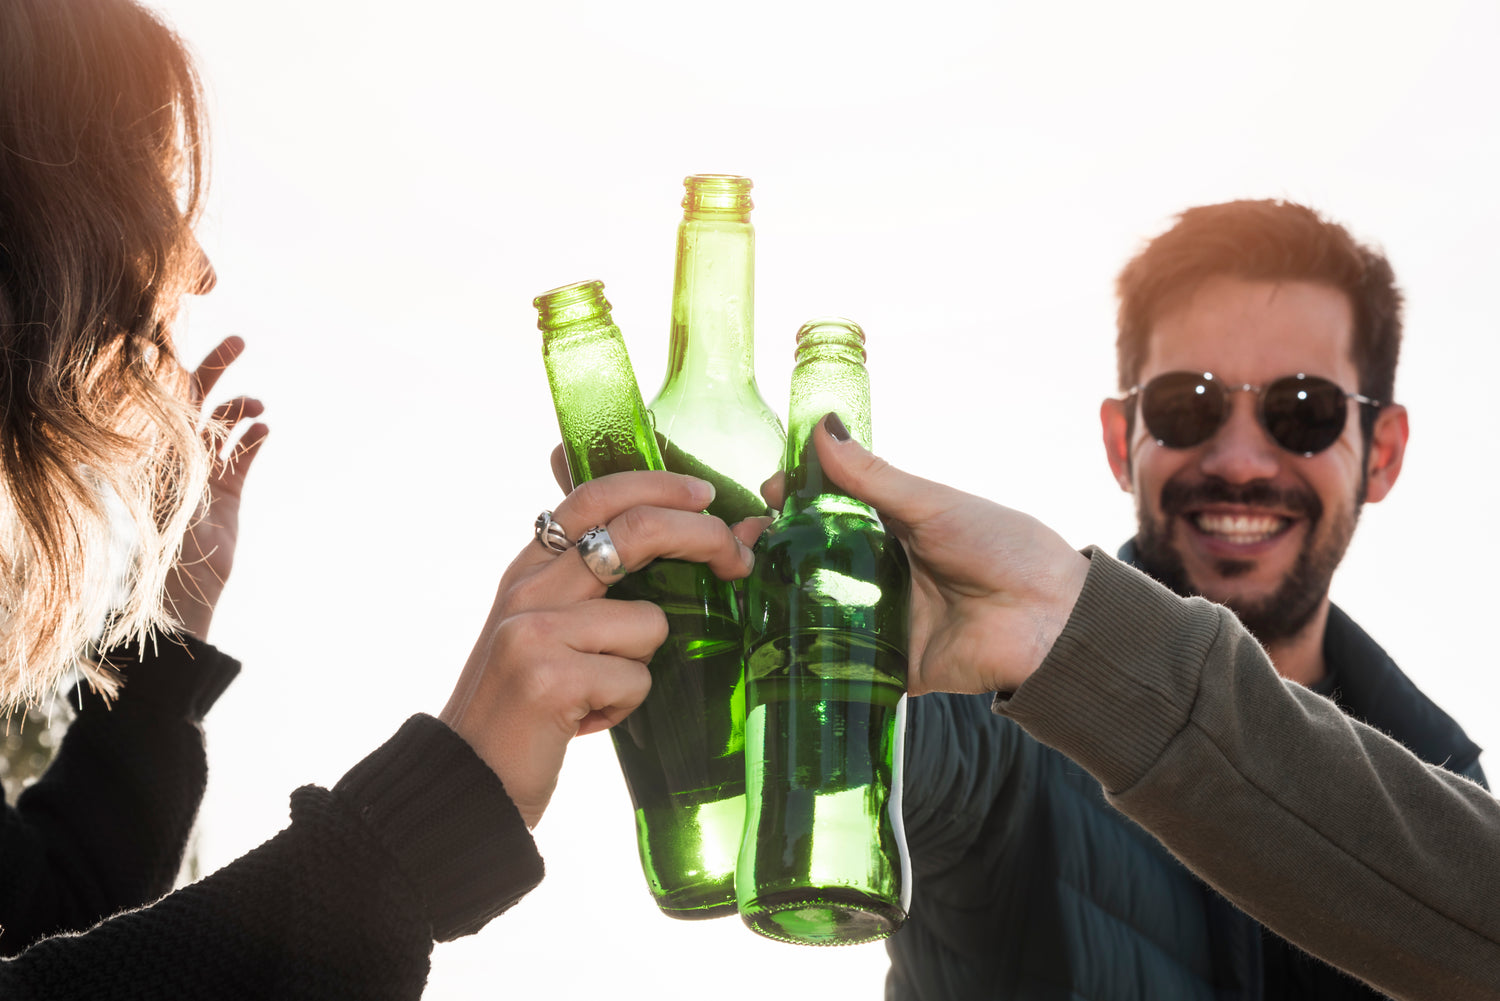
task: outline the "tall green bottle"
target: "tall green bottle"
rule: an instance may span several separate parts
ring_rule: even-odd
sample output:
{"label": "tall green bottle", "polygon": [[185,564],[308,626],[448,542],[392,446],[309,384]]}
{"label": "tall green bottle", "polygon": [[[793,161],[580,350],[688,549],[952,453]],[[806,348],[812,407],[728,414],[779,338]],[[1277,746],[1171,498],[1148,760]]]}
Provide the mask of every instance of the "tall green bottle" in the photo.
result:
{"label": "tall green bottle", "polygon": [[684,213],[678,228],[668,367],[663,385],[651,405],[667,469],[700,476],[716,484],[717,496],[708,510],[731,524],[748,516],[764,514],[767,508],[759,495],[759,485],[776,470],[786,440],[779,419],[760,395],[754,372],[754,228],[750,221],[752,180],[732,175],[696,175],[685,178]]}
{"label": "tall green bottle", "polygon": [[[635,809],[639,852],[648,884],[659,908],[669,916],[691,919],[720,916],[734,911],[733,871],[744,811],[741,625],[734,589],[702,565],[663,559],[633,573],[611,588],[610,598],[652,600],[666,612],[670,634],[649,664],[653,684],[643,705],[610,731]],[[619,329],[613,324],[601,282],[584,282],[560,288],[536,297],[544,358],[573,485],[613,472],[665,468]]]}
{"label": "tall green bottle", "polygon": [[861,329],[845,319],[812,320],[799,331],[791,388],[784,509],[758,543],[756,566],[746,584],[747,760],[747,819],[735,877],[739,912],[750,928],[773,939],[815,945],[855,944],[886,937],[903,923],[911,894],[901,806],[911,574],[905,554],[871,507],[843,494],[825,478],[810,437],[822,416],[836,411],[854,438],[870,443],[869,385]]}

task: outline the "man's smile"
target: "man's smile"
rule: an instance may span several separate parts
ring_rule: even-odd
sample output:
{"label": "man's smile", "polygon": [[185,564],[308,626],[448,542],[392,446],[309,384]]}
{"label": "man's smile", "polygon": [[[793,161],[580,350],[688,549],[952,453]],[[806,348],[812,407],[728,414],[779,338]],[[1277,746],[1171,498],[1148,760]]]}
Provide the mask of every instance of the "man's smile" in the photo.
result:
{"label": "man's smile", "polygon": [[1184,520],[1211,548],[1233,550],[1243,555],[1250,555],[1249,550],[1268,548],[1268,544],[1288,534],[1301,519],[1289,513],[1239,508],[1224,508],[1216,507],[1185,511],[1182,515]]}

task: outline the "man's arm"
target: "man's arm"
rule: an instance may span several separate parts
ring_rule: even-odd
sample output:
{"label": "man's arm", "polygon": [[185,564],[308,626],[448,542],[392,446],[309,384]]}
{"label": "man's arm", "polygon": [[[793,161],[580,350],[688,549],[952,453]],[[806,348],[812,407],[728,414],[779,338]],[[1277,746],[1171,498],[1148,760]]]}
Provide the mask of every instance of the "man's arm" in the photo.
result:
{"label": "man's arm", "polygon": [[1186,601],[1096,550],[1074,613],[1043,663],[997,710],[1021,723],[1032,735],[1080,763],[1100,780],[1114,805],[1149,830],[1190,867],[1269,929],[1402,998],[1500,998],[1500,804],[1480,786],[1418,759],[1396,742],[1342,714],[1332,703],[1277,676],[1264,652],[1228,610],[1201,600]]}
{"label": "man's arm", "polygon": [[1500,814],[1500,806],[1477,784],[1422,762],[1382,734],[1349,720],[1329,702],[1279,679],[1264,653],[1229,611],[1199,600],[1184,601],[1098,552],[1087,560],[1049,528],[1026,515],[897,469],[826,427],[813,437],[826,474],[850,494],[874,505],[907,549],[914,577],[909,680],[911,691],[1014,692],[1003,712],[1092,772],[1120,807],[1252,916],[1284,937],[1400,998],[1500,998]]}

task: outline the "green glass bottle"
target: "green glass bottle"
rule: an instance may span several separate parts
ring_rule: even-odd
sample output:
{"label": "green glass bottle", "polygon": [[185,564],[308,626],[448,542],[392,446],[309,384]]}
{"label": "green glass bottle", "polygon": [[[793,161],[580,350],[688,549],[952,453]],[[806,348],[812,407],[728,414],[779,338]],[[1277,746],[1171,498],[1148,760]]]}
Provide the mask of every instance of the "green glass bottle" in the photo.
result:
{"label": "green glass bottle", "polygon": [[[666,612],[670,634],[649,664],[653,683],[646,701],[611,733],[635,810],[639,852],[649,887],[660,909],[669,916],[692,919],[720,916],[734,911],[733,871],[744,813],[744,782],[741,647],[742,631],[735,591],[702,565],[663,559],[629,575],[609,590],[610,598],[651,600]],[[610,473],[665,468],[619,329],[613,324],[601,282],[583,282],[547,292],[534,300],[543,334],[543,354],[573,485]]]}
{"label": "green glass bottle", "polygon": [[824,414],[837,412],[855,439],[870,443],[869,383],[861,328],[845,319],[812,320],[799,331],[791,389],[788,439],[783,469],[788,479],[783,511],[760,538],[754,570],[746,583],[746,715],[747,819],[735,876],[739,912],[751,929],[771,938],[808,945],[854,944],[886,937],[905,920],[911,885],[901,810],[910,596],[910,567],[898,541],[887,534],[874,509],[841,493],[826,480],[810,437]]}
{"label": "green glass bottle", "polygon": [[752,180],[730,175],[696,175],[685,178],[684,213],[678,228],[668,365],[663,385],[651,405],[667,469],[703,477],[715,484],[717,496],[708,511],[731,523],[766,512],[759,485],[777,469],[786,439],[779,419],[760,395],[754,372],[754,228],[750,221]]}

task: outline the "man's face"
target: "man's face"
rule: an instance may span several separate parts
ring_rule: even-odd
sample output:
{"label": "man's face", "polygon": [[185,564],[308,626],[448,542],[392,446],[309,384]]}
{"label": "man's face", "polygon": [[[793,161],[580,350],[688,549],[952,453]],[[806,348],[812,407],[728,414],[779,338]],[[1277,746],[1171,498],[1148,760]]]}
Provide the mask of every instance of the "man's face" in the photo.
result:
{"label": "man's face", "polygon": [[[1281,449],[1257,420],[1259,396],[1252,392],[1233,392],[1229,419],[1207,441],[1187,449],[1159,446],[1140,418],[1138,398],[1104,408],[1105,438],[1118,481],[1135,495],[1138,520],[1137,550],[1142,567],[1178,591],[1199,594],[1229,606],[1263,643],[1297,635],[1323,606],[1332,575],[1347,548],[1365,496],[1364,452],[1357,410],[1352,402],[1341,438],[1311,457]],[[1265,385],[1278,378],[1302,373],[1331,379],[1346,391],[1358,390],[1358,372],[1351,355],[1354,316],[1348,298],[1335,288],[1306,282],[1266,282],[1216,276],[1156,318],[1139,384],[1167,372],[1211,373],[1223,386]],[[1124,430],[1124,407],[1137,408],[1128,442]],[[1390,484],[1383,479],[1375,486],[1381,497]]]}

